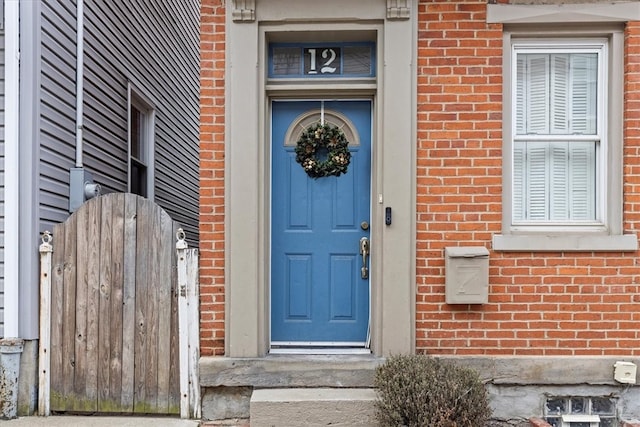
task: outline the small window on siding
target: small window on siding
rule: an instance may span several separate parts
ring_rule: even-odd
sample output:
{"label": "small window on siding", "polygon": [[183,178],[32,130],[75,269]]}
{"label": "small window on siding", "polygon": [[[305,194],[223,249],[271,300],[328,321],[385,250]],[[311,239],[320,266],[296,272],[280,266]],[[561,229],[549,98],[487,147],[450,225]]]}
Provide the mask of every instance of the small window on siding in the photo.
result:
{"label": "small window on siding", "polygon": [[154,121],[155,111],[153,105],[139,92],[130,86],[129,91],[129,177],[129,192],[148,198],[153,199],[153,181]]}

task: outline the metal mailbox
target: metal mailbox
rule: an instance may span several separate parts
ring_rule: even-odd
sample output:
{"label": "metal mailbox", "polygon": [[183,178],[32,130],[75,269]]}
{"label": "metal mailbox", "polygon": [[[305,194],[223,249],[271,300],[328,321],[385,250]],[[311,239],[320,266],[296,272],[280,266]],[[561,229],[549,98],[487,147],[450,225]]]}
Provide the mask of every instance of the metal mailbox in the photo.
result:
{"label": "metal mailbox", "polygon": [[483,304],[488,302],[488,276],[489,252],[485,247],[477,246],[471,247],[445,247],[445,277],[446,299],[446,304]]}

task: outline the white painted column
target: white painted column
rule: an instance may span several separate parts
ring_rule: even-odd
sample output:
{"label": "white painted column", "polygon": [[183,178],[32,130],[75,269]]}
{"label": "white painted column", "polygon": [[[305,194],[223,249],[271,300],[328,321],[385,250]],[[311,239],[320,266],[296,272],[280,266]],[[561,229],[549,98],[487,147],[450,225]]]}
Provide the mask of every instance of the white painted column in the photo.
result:
{"label": "white painted column", "polygon": [[381,336],[375,348],[376,354],[385,356],[401,353],[412,353],[415,348],[415,252],[416,158],[416,99],[417,11],[418,1],[405,1],[406,11],[394,9],[390,11],[400,15],[388,16],[385,24],[384,37],[384,83],[381,95],[382,106],[381,154],[384,161],[382,179],[383,206],[393,208],[393,224],[383,228],[382,258],[383,262],[382,268],[381,311],[380,316]]}
{"label": "white painted column", "polygon": [[19,76],[20,66],[19,35],[20,3],[16,1],[8,1],[4,3],[5,33],[5,79],[4,83],[5,97],[4,111],[5,117],[4,129],[5,135],[5,189],[5,214],[4,225],[5,241],[4,255],[4,337],[9,338],[19,338],[19,236],[20,216],[19,207],[20,203],[19,192],[20,175],[19,166],[19,129],[20,125],[19,116]]}

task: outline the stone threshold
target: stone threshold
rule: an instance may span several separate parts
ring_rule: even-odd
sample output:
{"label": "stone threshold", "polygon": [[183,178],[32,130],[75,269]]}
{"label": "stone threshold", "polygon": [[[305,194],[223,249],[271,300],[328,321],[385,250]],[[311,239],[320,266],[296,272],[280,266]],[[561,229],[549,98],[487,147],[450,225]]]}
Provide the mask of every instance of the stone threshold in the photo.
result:
{"label": "stone threshold", "polygon": [[204,357],[199,360],[200,387],[216,387],[220,386],[233,387],[276,388],[310,387],[357,388],[372,388],[375,368],[385,360],[372,355],[271,355],[261,358]]}

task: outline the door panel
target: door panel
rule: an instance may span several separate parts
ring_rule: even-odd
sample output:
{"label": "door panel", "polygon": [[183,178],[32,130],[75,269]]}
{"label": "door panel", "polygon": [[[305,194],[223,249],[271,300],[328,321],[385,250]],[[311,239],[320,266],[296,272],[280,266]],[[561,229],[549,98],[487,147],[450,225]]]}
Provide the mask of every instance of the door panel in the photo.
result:
{"label": "door panel", "polygon": [[[359,252],[360,237],[368,237],[369,231],[361,229],[362,221],[370,222],[371,116],[371,101],[273,101],[272,106],[272,170],[271,333],[273,342],[366,342],[369,317],[369,281],[361,277],[362,258]],[[306,113],[318,110],[339,114],[352,123],[359,136],[359,145],[350,145],[351,159],[346,175],[310,179],[295,159],[295,144],[284,144],[289,126]]]}

